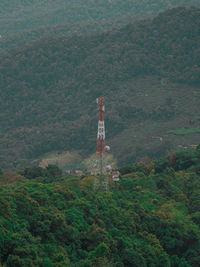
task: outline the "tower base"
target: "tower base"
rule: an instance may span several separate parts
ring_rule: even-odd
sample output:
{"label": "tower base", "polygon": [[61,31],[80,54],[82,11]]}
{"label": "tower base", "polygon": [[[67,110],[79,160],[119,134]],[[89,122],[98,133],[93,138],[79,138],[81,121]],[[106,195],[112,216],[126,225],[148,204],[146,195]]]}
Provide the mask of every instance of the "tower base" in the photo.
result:
{"label": "tower base", "polygon": [[95,171],[94,186],[94,190],[97,191],[106,191],[106,193],[109,189],[109,185],[108,174],[106,170],[106,163],[105,158],[100,158],[102,159],[96,160],[95,166],[94,164]]}

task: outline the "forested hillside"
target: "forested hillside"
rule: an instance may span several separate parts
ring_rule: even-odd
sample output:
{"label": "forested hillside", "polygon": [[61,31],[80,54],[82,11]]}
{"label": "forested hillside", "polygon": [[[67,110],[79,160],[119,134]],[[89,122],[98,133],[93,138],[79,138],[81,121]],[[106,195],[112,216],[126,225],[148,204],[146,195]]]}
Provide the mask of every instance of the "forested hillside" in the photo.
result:
{"label": "forested hillside", "polygon": [[[162,13],[153,19],[129,25],[121,29],[98,35],[67,38],[62,37],[45,39],[28,46],[12,50],[0,57],[0,88],[1,92],[0,109],[1,130],[0,132],[1,166],[8,168],[23,166],[45,153],[55,150],[69,151],[74,150],[84,151],[84,155],[94,152],[96,132],[96,109],[95,100],[102,92],[105,97],[107,137],[116,156],[124,162],[147,155],[154,158],[178,149],[180,145],[185,146],[194,145],[199,139],[199,94],[198,87],[200,80],[200,60],[199,45],[200,9],[194,8],[177,8]],[[177,133],[181,136],[175,135],[179,129],[187,129]]]}
{"label": "forested hillside", "polygon": [[155,14],[165,9],[177,6],[200,6],[199,0],[141,0],[128,0],[124,1],[120,0],[100,0],[96,1],[90,0],[78,0],[74,1],[68,0],[36,0],[30,1],[16,0],[12,0],[12,2],[5,0],[1,0],[0,5],[0,35],[5,36],[26,30],[30,30],[45,26],[53,26],[66,23],[75,23],[79,22],[83,23],[88,22],[99,22],[105,20],[116,19],[126,17],[134,18],[133,16]]}
{"label": "forested hillside", "polygon": [[82,266],[87,267],[91,266],[100,267],[111,266],[116,267],[149,266],[172,267],[182,266],[193,267],[199,266],[200,258],[200,178],[200,147],[193,154],[185,151],[174,153],[167,157],[154,162],[125,166],[120,170],[122,174],[120,183],[115,188],[110,179],[110,192],[93,192],[93,177],[84,177],[80,178],[71,176],[63,177],[56,166],[49,166],[45,169],[37,167],[28,168],[19,172],[5,172],[0,174],[1,189],[0,194],[0,263],[9,267],[37,266],[41,267],[52,266]]}
{"label": "forested hillside", "polygon": [[43,38],[56,37],[68,37],[86,35],[101,33],[111,30],[118,29],[131,21],[138,20],[143,18],[140,16],[135,16],[134,18],[126,17],[120,17],[115,19],[105,20],[99,22],[93,21],[82,22],[76,23],[67,23],[59,25],[53,26],[45,26],[32,30],[28,30],[6,36],[6,35],[2,36],[0,40],[0,53],[4,53],[8,50],[13,48],[20,47],[27,45],[32,42],[36,41]]}
{"label": "forested hillside", "polygon": [[[0,189],[0,267],[104,267],[108,266],[113,267],[198,267],[200,260],[200,148],[199,142],[200,130],[200,0],[82,0],[16,0],[10,1],[0,0]],[[114,183],[111,172],[108,176],[109,192],[94,191],[94,177],[92,173],[96,147],[96,136],[98,115],[96,100],[101,94],[104,98],[105,109],[106,145],[110,146],[106,159],[106,165],[112,165],[112,170],[120,170],[120,181]]]}

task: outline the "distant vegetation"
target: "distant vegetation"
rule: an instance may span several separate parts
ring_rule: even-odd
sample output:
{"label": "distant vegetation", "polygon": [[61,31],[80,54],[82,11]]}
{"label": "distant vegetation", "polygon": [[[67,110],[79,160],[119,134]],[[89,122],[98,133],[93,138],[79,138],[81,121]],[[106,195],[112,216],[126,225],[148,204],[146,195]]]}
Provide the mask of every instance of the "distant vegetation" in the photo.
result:
{"label": "distant vegetation", "polygon": [[189,129],[183,129],[171,130],[167,133],[171,133],[174,134],[172,133],[179,135],[189,134],[196,133],[200,133],[200,128],[193,128]]}
{"label": "distant vegetation", "polygon": [[43,38],[48,38],[48,37],[52,38],[59,37],[68,37],[84,35],[88,35],[98,33],[102,33],[111,30],[117,29],[130,22],[138,19],[142,19],[142,17],[135,16],[137,17],[131,19],[128,17],[118,18],[110,20],[104,20],[99,22],[91,21],[79,23],[66,23],[61,25],[51,26],[45,26],[32,30],[28,30],[10,35],[6,36],[7,35],[2,35],[0,42],[0,53],[4,53],[8,50],[13,48],[25,46],[31,42],[33,42]]}
{"label": "distant vegetation", "polygon": [[124,1],[120,0],[100,0],[96,1],[90,0],[78,0],[74,1],[68,0],[36,0],[32,1],[14,0],[10,2],[6,0],[1,0],[0,5],[0,35],[9,35],[26,30],[30,30],[45,26],[53,26],[66,23],[70,24],[77,23],[89,23],[99,22],[107,20],[113,20],[119,18],[132,18],[136,16],[155,14],[165,9],[180,6],[200,6],[199,0],[141,0],[128,0]]}
{"label": "distant vegetation", "polygon": [[[196,88],[200,83],[200,59],[199,46],[200,8],[175,8],[160,14],[152,20],[147,20],[137,23],[128,25],[121,29],[98,35],[67,38],[63,37],[44,39],[28,46],[11,50],[7,54],[0,56],[0,88],[1,92],[0,107],[1,133],[0,133],[1,165],[5,168],[21,167],[45,153],[59,150],[63,151],[80,150],[86,155],[94,152],[97,120],[95,100],[102,90],[105,97],[106,107],[106,122],[108,142],[112,144],[113,153],[124,162],[147,155],[151,157],[158,157],[175,149],[176,140],[172,139],[160,138],[168,133],[168,131],[177,127],[177,122],[182,129],[192,118],[199,116],[199,99]],[[192,123],[191,128],[198,127]]]}
{"label": "distant vegetation", "polygon": [[122,175],[121,180],[116,189],[110,180],[110,192],[93,192],[93,177],[80,178],[70,176],[64,177],[56,166],[50,165],[45,169],[38,167],[27,168],[19,172],[4,172],[0,174],[0,182],[1,186],[0,197],[0,263],[8,267],[37,266],[72,266],[95,266],[99,267],[110,266],[130,267],[135,266],[147,266],[174,267],[181,266],[194,267],[199,265],[200,259],[200,178],[200,147],[193,154],[185,151],[174,153],[167,157],[156,161],[125,166],[120,170]]}

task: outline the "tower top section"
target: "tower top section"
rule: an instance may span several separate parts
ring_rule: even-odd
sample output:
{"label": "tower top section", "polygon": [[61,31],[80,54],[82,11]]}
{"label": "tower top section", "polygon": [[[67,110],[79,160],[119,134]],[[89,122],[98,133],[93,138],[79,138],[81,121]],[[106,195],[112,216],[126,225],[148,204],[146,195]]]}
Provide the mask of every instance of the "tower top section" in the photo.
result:
{"label": "tower top section", "polygon": [[103,97],[99,97],[99,99],[98,97],[96,101],[98,105],[98,118],[100,122],[103,122],[104,120],[104,111],[105,113],[104,98]]}
{"label": "tower top section", "polygon": [[100,112],[104,112],[105,110],[104,102],[104,98],[102,97],[100,97],[96,99],[96,101],[98,105],[98,109]]}

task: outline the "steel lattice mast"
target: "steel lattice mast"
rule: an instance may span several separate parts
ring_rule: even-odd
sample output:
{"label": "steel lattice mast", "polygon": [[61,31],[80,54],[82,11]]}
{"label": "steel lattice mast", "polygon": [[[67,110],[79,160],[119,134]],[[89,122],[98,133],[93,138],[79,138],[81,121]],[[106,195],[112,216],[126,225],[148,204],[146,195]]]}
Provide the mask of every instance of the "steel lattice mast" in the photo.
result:
{"label": "steel lattice mast", "polygon": [[98,108],[98,124],[97,141],[96,158],[96,162],[94,168],[95,168],[95,172],[94,189],[96,190],[105,191],[103,190],[108,191],[108,175],[106,169],[106,139],[105,134],[104,115],[105,108],[104,105],[104,98],[100,96],[97,100]]}

